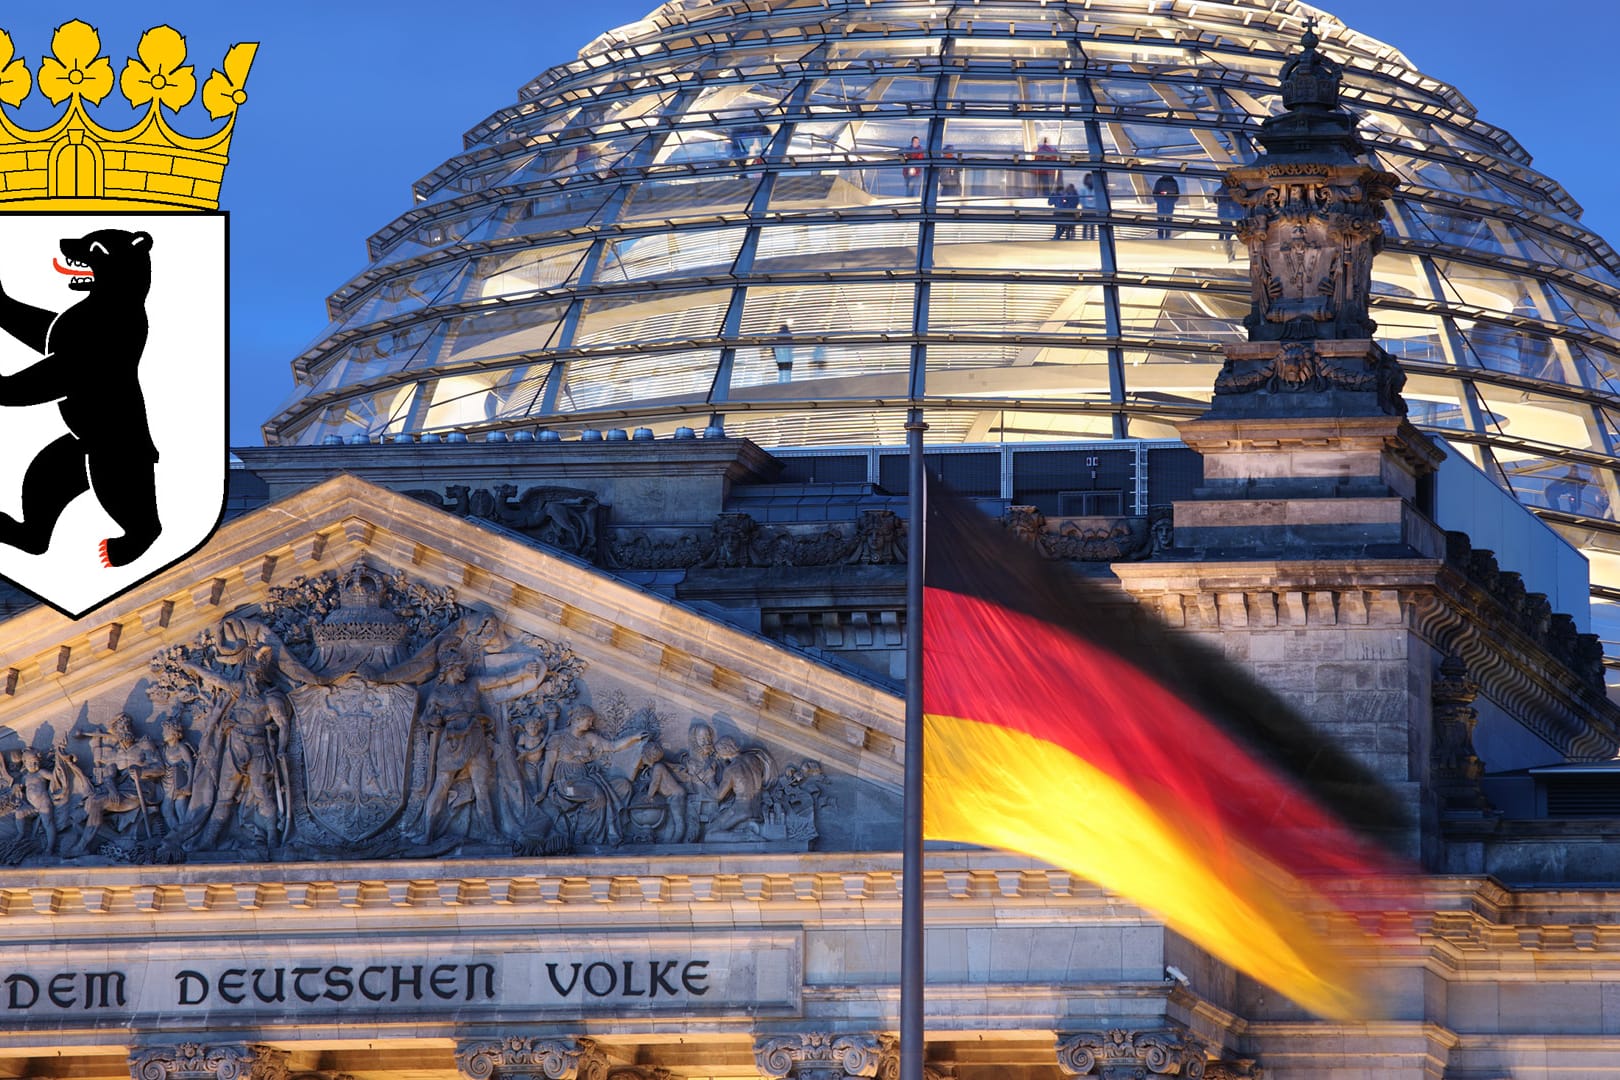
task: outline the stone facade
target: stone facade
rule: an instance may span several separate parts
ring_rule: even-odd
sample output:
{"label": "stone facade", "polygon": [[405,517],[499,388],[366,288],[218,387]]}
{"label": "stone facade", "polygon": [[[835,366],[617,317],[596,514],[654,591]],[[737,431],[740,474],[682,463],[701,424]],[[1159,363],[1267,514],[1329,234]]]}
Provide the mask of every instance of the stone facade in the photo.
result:
{"label": "stone facade", "polygon": [[[654,700],[666,760],[686,769],[695,723],[763,753],[782,774],[816,761],[825,780],[814,839],[624,836],[616,846],[564,837],[553,854],[473,829],[472,802],[450,798],[442,849],[376,844],[378,834],[308,846],[310,741],[287,768],[292,831],[276,841],[237,803],[226,836],[252,836],[252,846],[185,849],[141,862],[142,829],[164,834],[161,782],[148,780],[146,814],[107,807],[95,844],[82,846],[83,814],[63,814],[55,856],[37,846],[43,831],[24,811],[6,829],[35,843],[0,878],[0,925],[11,948],[0,986],[0,1044],[18,1064],[58,1053],[82,1076],[230,1070],[331,1076],[399,1071],[480,1077],[880,1076],[893,1043],[899,927],[900,698],[891,690],[707,617],[546,548],[346,475],[232,521],[191,561],[79,625],[37,608],[6,623],[1,661],[13,674],[0,716],[15,741],[0,749],[27,799],[19,746],[48,752],[59,731],[102,732],[104,765],[125,742],[163,747],[162,721],[181,696],[147,693],[190,665],[227,674],[261,625],[294,730],[323,720],[287,672],[346,667],[344,648],[402,635],[380,611],[441,611],[400,641],[500,631],[502,645],[475,655],[478,679],[541,655],[552,672],[573,669],[578,704]],[[1189,563],[1167,554],[1114,566],[1127,594],[1224,650],[1344,737],[1423,812],[1414,844],[1434,868],[1422,910],[1389,909],[1379,925],[1402,959],[1376,973],[1383,1018],[1349,1026],[1314,1021],[1090,884],[1012,855],[939,851],[928,858],[929,1069],[934,1076],[1251,1075],[1286,1077],[1607,1075],[1620,1050],[1605,986],[1620,905],[1606,888],[1545,889],[1575,838],[1533,842],[1491,810],[1457,804],[1459,708],[1473,709],[1481,741],[1505,714],[1572,760],[1612,754],[1615,713],[1523,631],[1503,629],[1505,607],[1457,565],[1442,559]],[[422,730],[446,656],[436,646],[407,713]],[[348,679],[304,683],[323,697],[357,682],[374,698],[390,684],[361,661]],[[589,775],[644,785],[627,746]],[[1532,849],[1541,867],[1508,885],[1483,873]],[[481,703],[481,714],[511,717],[525,706],[516,696]],[[223,699],[202,698],[191,719],[204,726]],[[130,714],[132,741],[102,725]],[[630,800],[615,823],[633,828]]]}

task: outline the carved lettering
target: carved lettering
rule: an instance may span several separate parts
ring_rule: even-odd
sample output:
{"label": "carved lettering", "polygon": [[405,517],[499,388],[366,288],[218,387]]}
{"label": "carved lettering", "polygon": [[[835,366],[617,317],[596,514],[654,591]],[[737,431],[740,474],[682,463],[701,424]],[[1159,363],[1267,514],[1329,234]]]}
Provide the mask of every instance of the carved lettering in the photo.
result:
{"label": "carved lettering", "polygon": [[633,989],[633,979],[634,961],[626,960],[623,963],[624,975],[622,996],[631,997],[646,996],[647,992],[643,990]]}
{"label": "carved lettering", "polygon": [[681,982],[686,991],[696,996],[701,996],[707,993],[709,989],[705,984],[709,976],[706,971],[710,961],[702,960],[694,960],[688,962],[682,970]]}
{"label": "carved lettering", "polygon": [[477,976],[481,971],[484,977],[484,984],[483,996],[487,999],[494,999],[494,965],[487,963],[474,963],[467,965],[467,998],[470,1002],[476,998],[475,989]]}
{"label": "carved lettering", "polygon": [[389,1001],[398,1002],[402,986],[411,986],[416,999],[420,1000],[422,996],[422,988],[421,983],[422,965],[413,965],[410,969],[412,973],[410,977],[402,977],[403,966],[395,965],[392,970],[392,993]]}
{"label": "carved lettering", "polygon": [[[199,1004],[206,1000],[209,992],[209,981],[203,974],[188,969],[177,973],[175,977],[179,985],[179,1004],[184,1005]],[[198,996],[190,997],[194,988]]]}
{"label": "carved lettering", "polygon": [[75,1003],[73,987],[74,979],[74,973],[68,972],[61,972],[52,977],[47,986],[47,993],[51,1002],[60,1008],[67,1009],[72,1007]]}
{"label": "carved lettering", "polygon": [[382,1001],[387,994],[386,989],[372,992],[367,984],[367,977],[375,972],[380,975],[386,972],[385,968],[378,966],[372,966],[362,970],[359,977],[358,986],[362,995],[372,1001]]}
{"label": "carved lettering", "polygon": [[[85,999],[84,1008],[122,1006],[126,1004],[124,989],[125,985],[125,975],[121,972],[90,972],[85,974]],[[117,1000],[109,1000],[110,996]]]}
{"label": "carved lettering", "polygon": [[307,993],[303,988],[303,981],[306,976],[312,976],[320,974],[320,969],[315,967],[299,967],[293,969],[293,992],[301,1000],[307,1002],[316,1002],[320,996],[319,992]]}
{"label": "carved lettering", "polygon": [[656,997],[661,987],[668,996],[674,996],[677,992],[676,987],[667,980],[679,962],[674,960],[664,961],[653,960],[648,962],[651,982],[649,997]]}
{"label": "carved lettering", "polygon": [[[598,961],[587,966],[584,971],[584,983],[586,991],[593,996],[600,997],[608,996],[617,988],[617,974],[611,964]],[[606,986],[599,990],[592,976],[599,968],[606,973]]]}
{"label": "carved lettering", "polygon": [[[7,977],[5,981],[8,988],[8,1009],[29,1009],[37,1002],[39,995],[39,988],[38,983],[27,975],[19,974],[14,974]],[[29,995],[26,1001],[22,1000],[20,992],[25,989]]]}
{"label": "carved lettering", "polygon": [[322,996],[327,999],[335,1001],[344,1001],[353,995],[353,985],[349,977],[354,969],[346,966],[335,966],[328,969],[325,976],[325,982],[327,987]]}
{"label": "carved lettering", "polygon": [[571,993],[579,977],[582,965],[578,963],[572,964],[572,975],[565,987],[557,978],[557,971],[558,965],[554,963],[548,963],[546,967],[551,984],[560,996],[566,997]]}
{"label": "carved lettering", "polygon": [[227,970],[220,975],[217,986],[220,997],[232,1004],[240,1004],[245,998],[244,982],[246,975],[246,969],[235,968]]}
{"label": "carved lettering", "polygon": [[456,965],[444,964],[434,968],[430,975],[429,985],[434,995],[444,1000],[452,1000],[455,996],[455,987],[454,978]]}
{"label": "carved lettering", "polygon": [[261,986],[261,977],[267,973],[267,969],[255,968],[252,974],[252,986],[254,994],[261,1002],[270,1003],[281,1003],[284,999],[284,969],[278,968],[274,969],[275,980],[273,992],[267,995]]}

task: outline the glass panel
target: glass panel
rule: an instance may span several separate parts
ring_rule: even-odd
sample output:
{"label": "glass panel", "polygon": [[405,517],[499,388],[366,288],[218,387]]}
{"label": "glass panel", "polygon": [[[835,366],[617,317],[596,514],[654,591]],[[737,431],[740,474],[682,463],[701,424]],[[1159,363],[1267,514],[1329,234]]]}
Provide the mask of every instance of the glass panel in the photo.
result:
{"label": "glass panel", "polygon": [[816,105],[866,105],[885,102],[931,102],[934,94],[934,82],[933,78],[873,74],[850,71],[836,74],[812,82],[809,94],[809,103],[813,110]]}
{"label": "glass panel", "polygon": [[1517,389],[1476,381],[1475,388],[1488,409],[1501,417],[1496,425],[1502,433],[1545,446],[1602,450],[1601,438],[1596,429],[1596,420],[1589,405],[1542,396]]}
{"label": "glass panel", "polygon": [[[1052,272],[1098,270],[1101,265],[1101,251],[1096,239],[1095,217],[1077,217],[1075,212],[1067,211],[1060,215],[1053,211],[1054,224],[991,223],[943,221],[936,225],[934,241],[934,268],[939,271],[959,269]],[[1074,226],[1075,235],[1061,243],[1049,243],[1054,237],[1054,226]]]}
{"label": "glass panel", "polygon": [[[763,401],[786,398],[877,398],[904,395],[910,366],[909,344],[831,344],[801,339],[804,332],[797,322],[786,334],[779,335],[770,345],[739,347],[734,352],[730,399],[734,400]],[[814,382],[814,388],[806,391],[802,384]]]}
{"label": "glass panel", "polygon": [[781,336],[785,325],[794,336],[813,336],[887,333],[911,325],[916,289],[911,283],[832,283],[807,287],[755,286],[748,288],[739,331],[744,337]]}
{"label": "glass panel", "polygon": [[540,352],[552,345],[566,307],[563,303],[539,306],[519,305],[493,307],[444,321],[442,333],[413,360],[411,366],[438,366],[484,361],[515,354]]}
{"label": "glass panel", "polygon": [[607,284],[653,278],[715,274],[730,272],[745,233],[743,228],[674,231],[615,239],[606,244],[594,278],[595,283]]}
{"label": "glass panel", "polygon": [[467,265],[465,260],[456,260],[445,264],[391,279],[376,286],[357,301],[352,301],[343,308],[341,321],[328,329],[324,337],[338,330],[360,326],[431,305],[449,283]]}
{"label": "glass panel", "polygon": [[1058,286],[1020,285],[1004,282],[962,282],[946,280],[935,283],[931,293],[928,333],[934,334],[955,333],[1019,335],[1047,335],[1100,334],[1104,333],[1103,292],[1101,285]]}
{"label": "glass panel", "polygon": [[718,365],[718,348],[666,352],[640,351],[618,355],[577,358],[569,362],[558,406],[564,412],[584,411],[615,406],[629,402],[648,403],[671,400],[704,401],[710,391]]}
{"label": "glass panel", "polygon": [[604,184],[585,185],[572,182],[562,191],[504,204],[496,211],[472,239],[479,241],[494,241],[538,233],[560,232],[585,225],[594,218],[612,193],[611,186]]}
{"label": "glass panel", "polygon": [[576,346],[604,344],[633,344],[686,341],[717,337],[731,296],[729,288],[688,292],[592,298],[584,303],[574,342]]}
{"label": "glass panel", "polygon": [[575,280],[589,245],[584,242],[543,248],[529,249],[481,258],[474,262],[472,274],[447,294],[446,300],[473,301],[489,298],[520,295],[563,286]]}
{"label": "glass panel", "polygon": [[1113,429],[1112,413],[1106,411],[1088,412],[1040,412],[1028,410],[1009,410],[998,412],[986,431],[986,438],[1006,442],[1042,442],[1076,438],[1107,439],[1112,437]]}
{"label": "glass panel", "polygon": [[732,174],[721,177],[646,181],[630,186],[625,202],[618,212],[616,220],[626,223],[653,220],[679,221],[696,217],[711,218],[719,214],[740,213],[746,210],[753,197],[758,174],[741,178]]}
{"label": "glass panel", "polygon": [[886,213],[893,206],[920,205],[921,178],[924,170],[922,165],[903,164],[897,154],[894,162],[857,167],[784,170],[775,177],[769,209],[773,213],[792,213],[796,211],[823,213],[830,207],[839,207],[845,214],[865,207],[880,208]]}
{"label": "glass panel", "polygon": [[1249,309],[1248,300],[1206,291],[1195,292],[1142,288],[1120,288],[1121,336],[1196,343],[1228,341],[1246,341],[1248,337],[1240,322]]}
{"label": "glass panel", "polygon": [[550,364],[523,366],[503,371],[454,376],[437,379],[432,385],[432,396],[423,430],[439,430],[483,423],[492,419],[520,417],[529,413],[539,401]]}
{"label": "glass panel", "polygon": [[874,221],[858,223],[820,224],[773,223],[760,230],[753,270],[760,273],[780,273],[798,270],[854,270],[878,268],[909,271],[915,263],[919,226],[913,222]]}

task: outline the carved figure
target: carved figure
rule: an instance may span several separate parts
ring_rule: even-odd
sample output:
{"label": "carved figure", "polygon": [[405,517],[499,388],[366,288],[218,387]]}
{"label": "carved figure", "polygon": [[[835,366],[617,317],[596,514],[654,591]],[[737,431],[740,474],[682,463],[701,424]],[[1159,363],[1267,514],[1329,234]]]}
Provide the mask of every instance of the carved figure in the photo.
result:
{"label": "carved figure", "polygon": [[130,716],[120,714],[107,723],[105,732],[78,733],[90,742],[93,782],[81,801],[85,820],[80,839],[67,854],[78,855],[88,851],[108,813],[124,815],[117,823],[117,831],[123,831],[137,820],[150,832],[149,814],[153,801],[148,797],[147,784],[162,777],[162,765],[151,739],[136,736]]}
{"label": "carved figure", "polygon": [[719,808],[705,831],[705,839],[723,839],[729,834],[758,835],[763,818],[761,798],[766,787],[776,776],[775,764],[768,752],[756,747],[742,749],[731,737],[722,737],[715,745],[715,754],[721,764],[719,780],[714,790],[714,799]]}
{"label": "carved figure", "polygon": [[621,776],[612,776],[607,767],[612,754],[647,738],[647,732],[633,732],[612,740],[596,731],[597,715],[593,709],[581,705],[570,714],[568,727],[551,738],[540,777],[541,802],[563,826],[571,842],[577,845],[618,845],[622,839],[619,818],[630,794],[630,781]]}
{"label": "carved figure", "polygon": [[[453,634],[439,642],[435,652],[440,672],[423,700],[419,718],[428,735],[428,774],[431,779],[416,839],[424,843],[432,842],[446,829],[452,811],[465,804],[470,809],[466,835],[491,839],[497,835],[496,762],[493,750],[493,722],[484,695],[500,691],[512,698],[540,687],[547,673],[544,663],[536,657],[516,673],[481,674],[471,671],[479,648],[477,639]],[[494,641],[488,619],[473,634],[482,628],[486,647]],[[460,797],[452,807],[452,795],[459,791]]]}
{"label": "carved figure", "polygon": [[[637,840],[647,841],[655,839],[671,842],[683,842],[686,838],[687,823],[686,806],[689,793],[672,766],[665,759],[665,749],[658,741],[648,741],[643,747],[631,778],[633,786],[639,781],[642,786],[627,811],[633,827],[638,830]],[[657,811],[657,821],[652,821],[653,811]]]}
{"label": "carved figure", "polygon": [[502,484],[494,488],[497,499],[493,506],[493,517],[504,525],[528,533],[541,542],[581,556],[591,556],[597,547],[597,525],[599,502],[593,492],[559,487],[535,487],[526,490],[516,499],[516,485]]}
{"label": "carved figure", "polygon": [[752,546],[759,529],[757,522],[747,513],[723,513],[718,515],[713,525],[713,547],[701,565],[705,567],[732,568],[746,567],[753,564]]}
{"label": "carved figure", "polygon": [[59,834],[56,819],[58,805],[53,792],[53,777],[43,770],[41,754],[30,747],[22,752],[21,761],[23,776],[21,783],[21,803],[12,811],[25,828],[29,819],[37,819],[45,836],[45,854],[55,854]]}
{"label": "carved figure", "polygon": [[162,744],[159,751],[163,765],[160,794],[160,812],[166,827],[171,831],[178,829],[187,818],[195,768],[195,753],[185,740],[183,727],[175,719],[166,719],[162,725]]}
{"label": "carved figure", "polygon": [[277,685],[278,663],[271,645],[249,643],[233,673],[223,674],[185,660],[181,664],[217,696],[203,736],[192,797],[193,817],[187,828],[196,830],[194,848],[209,850],[216,848],[228,827],[240,812],[267,840],[283,835],[287,823],[288,791],[285,753],[293,711],[288,695]]}
{"label": "carved figure", "polygon": [[868,510],[862,511],[856,525],[855,547],[847,562],[884,565],[906,562],[905,525],[892,510]]}
{"label": "carved figure", "polygon": [[715,736],[712,727],[703,723],[694,723],[689,730],[688,739],[689,748],[679,769],[680,777],[694,789],[694,793],[711,798],[718,779],[719,763],[715,754]]}

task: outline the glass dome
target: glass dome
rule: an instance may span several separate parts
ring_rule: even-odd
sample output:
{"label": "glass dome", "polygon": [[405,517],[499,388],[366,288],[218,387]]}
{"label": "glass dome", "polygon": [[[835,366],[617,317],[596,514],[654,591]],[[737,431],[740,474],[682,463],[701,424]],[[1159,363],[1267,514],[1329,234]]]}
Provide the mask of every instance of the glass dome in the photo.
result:
{"label": "glass dome", "polygon": [[[1231,206],[1217,195],[1223,170],[1253,160],[1259,120],[1280,109],[1278,70],[1314,14],[1326,53],[1345,64],[1344,103],[1358,112],[1371,163],[1400,177],[1374,282],[1379,341],[1404,364],[1413,421],[1446,437],[1601,562],[1614,542],[1620,264],[1610,246],[1578,225],[1579,207],[1455,89],[1415,71],[1399,52],[1302,3],[1019,0],[678,0],[597,39],[467,134],[466,150],[416,185],[416,205],[370,239],[371,265],[329,300],[332,323],[294,364],[298,389],[263,429],[271,445],[454,430],[647,426],[660,436],[718,414],[729,432],[769,446],[900,443],[907,394],[921,390],[933,443],[1168,436],[1207,405],[1224,342],[1241,339],[1248,298],[1246,254],[1230,235]],[[1077,227],[1064,202],[1071,184],[1087,213]],[[1593,576],[1620,584],[1620,559]]]}

